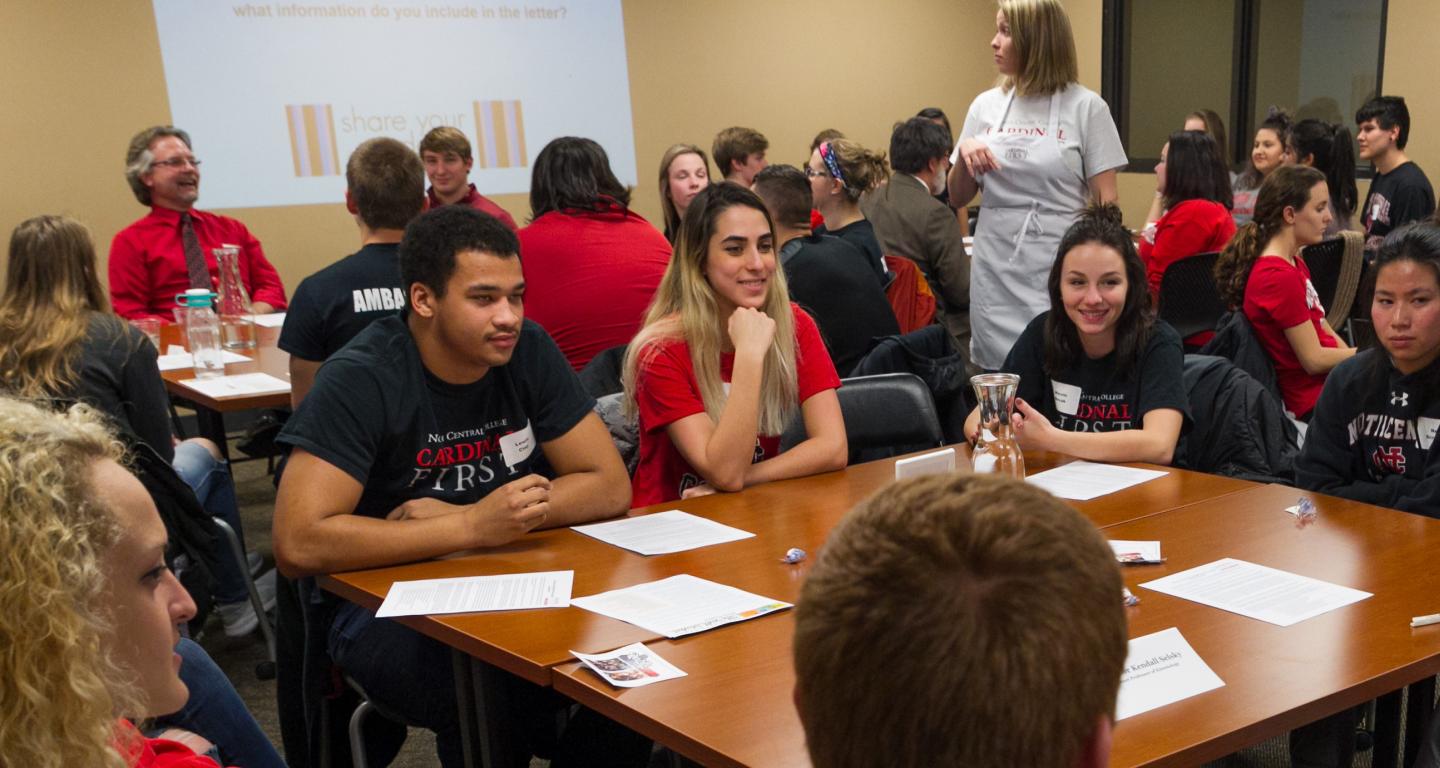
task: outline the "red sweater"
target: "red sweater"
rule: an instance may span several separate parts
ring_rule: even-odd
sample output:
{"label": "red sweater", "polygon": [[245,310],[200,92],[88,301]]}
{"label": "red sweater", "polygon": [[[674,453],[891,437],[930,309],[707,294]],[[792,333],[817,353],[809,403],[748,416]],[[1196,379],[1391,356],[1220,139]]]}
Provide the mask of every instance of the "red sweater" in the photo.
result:
{"label": "red sweater", "polygon": [[577,372],[595,355],[608,348],[629,343],[639,329],[645,311],[669,263],[671,248],[665,237],[642,217],[616,205],[604,211],[565,210],[546,213],[518,232],[526,287],[525,316],[540,324],[554,340]]}
{"label": "red sweater", "polygon": [[1157,222],[1153,245],[1148,239],[1140,239],[1139,254],[1146,266],[1149,287],[1153,298],[1158,302],[1162,276],[1167,268],[1175,261],[1202,253],[1219,252],[1233,238],[1236,228],[1231,212],[1219,203],[1201,199],[1192,199],[1178,203],[1166,212]]}

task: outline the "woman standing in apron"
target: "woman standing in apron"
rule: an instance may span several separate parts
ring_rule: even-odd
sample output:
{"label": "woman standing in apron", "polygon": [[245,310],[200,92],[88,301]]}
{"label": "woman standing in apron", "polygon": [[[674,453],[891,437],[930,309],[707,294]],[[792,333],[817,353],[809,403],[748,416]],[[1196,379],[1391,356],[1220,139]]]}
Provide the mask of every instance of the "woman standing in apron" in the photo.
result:
{"label": "woman standing in apron", "polygon": [[991,45],[1001,84],[979,95],[972,103],[953,156],[949,187],[951,205],[965,205],[983,191],[982,208],[975,235],[971,278],[972,360],[980,369],[997,370],[1029,321],[1050,307],[1045,281],[1062,235],[1091,198],[1110,203],[1117,200],[1116,171],[1128,162],[1107,105],[1100,96],[1078,84],[1075,45],[1068,18],[1058,0],[1000,0],[996,19],[997,31]]}

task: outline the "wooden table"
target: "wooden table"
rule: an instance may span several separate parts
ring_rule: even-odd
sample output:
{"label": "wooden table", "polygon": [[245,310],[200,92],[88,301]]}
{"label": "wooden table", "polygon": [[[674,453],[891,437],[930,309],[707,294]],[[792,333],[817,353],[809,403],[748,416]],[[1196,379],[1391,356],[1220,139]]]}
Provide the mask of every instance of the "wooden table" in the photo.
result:
{"label": "wooden table", "polygon": [[[1440,574],[1429,566],[1440,540],[1440,521],[1314,494],[1320,518],[1303,528],[1283,509],[1303,494],[1290,487],[1249,485],[1248,489],[1111,525],[1104,531],[1110,539],[1161,540],[1167,564],[1125,568],[1125,582],[1143,601],[1128,611],[1132,638],[1176,626],[1227,686],[1118,723],[1111,763],[1116,766],[1194,765],[1219,757],[1440,672],[1440,627],[1410,630],[1408,618],[1440,608]],[[679,639],[649,642],[651,648],[689,674],[684,678],[637,689],[614,689],[575,661],[552,668],[556,690],[708,766],[802,766],[809,763],[791,694],[795,679],[790,657],[793,615],[786,613]],[[1138,584],[1222,558],[1235,557],[1372,592],[1376,596],[1286,629],[1140,588]]]}
{"label": "wooden table", "polygon": [[[228,448],[223,418],[223,413],[264,408],[288,408],[290,404],[290,392],[215,398],[197,391],[183,382],[196,378],[192,367],[161,372],[167,391],[173,397],[182,398],[195,406],[198,427],[201,435],[215,442],[220,448],[224,456],[228,459]],[[225,371],[226,375],[259,372],[264,373],[289,382],[289,355],[276,346],[281,328],[256,325],[254,329],[258,347],[239,353],[252,359],[247,362],[226,364]],[[161,327],[161,346],[167,348],[172,345],[188,346],[178,324],[168,323]]]}
{"label": "wooden table", "polygon": [[[848,509],[894,479],[894,458],[850,467],[843,471],[767,484],[736,494],[721,494],[634,510],[631,515],[677,508],[758,534],[742,541],[663,556],[643,557],[563,528],[535,533],[505,547],[439,560],[320,577],[321,587],[370,610],[377,609],[394,581],[574,569],[573,594],[588,595],[685,573],[794,603],[808,565],[784,565],[778,560],[789,547],[800,547],[815,556],[832,527]],[[473,696],[479,709],[502,704],[484,701],[490,668],[498,668],[543,686],[553,683],[552,667],[571,661],[571,651],[602,652],[634,642],[652,642],[659,638],[650,631],[574,607],[554,610],[501,612],[400,618],[402,623],[442,642],[481,664],[467,672],[459,663],[462,702]],[[1255,484],[1201,473],[1178,472],[1100,499],[1075,504],[1100,525],[1139,519],[1163,510],[1242,491]],[[1070,461],[1062,455],[1038,453],[1027,455],[1027,467],[1033,473]],[[789,635],[789,615],[745,623]],[[732,629],[723,627],[702,636],[724,638]],[[788,669],[788,651],[778,653]]]}

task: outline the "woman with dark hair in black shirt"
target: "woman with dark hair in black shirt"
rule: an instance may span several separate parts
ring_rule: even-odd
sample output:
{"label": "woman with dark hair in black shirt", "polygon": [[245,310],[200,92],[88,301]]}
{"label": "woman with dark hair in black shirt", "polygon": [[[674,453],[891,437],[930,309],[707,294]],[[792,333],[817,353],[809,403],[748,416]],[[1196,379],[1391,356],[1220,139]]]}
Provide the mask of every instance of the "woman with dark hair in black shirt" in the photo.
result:
{"label": "woman with dark hair in black shirt", "polygon": [[[1001,370],[1021,376],[1012,424],[1023,449],[1055,451],[1098,461],[1142,461],[1168,465],[1188,416],[1188,403],[1182,380],[1183,352],[1177,332],[1152,316],[1144,266],[1114,204],[1091,207],[1065,232],[1048,279],[1051,308],[1031,321],[1011,350]],[[975,439],[979,420],[978,408],[967,420],[965,433]]]}

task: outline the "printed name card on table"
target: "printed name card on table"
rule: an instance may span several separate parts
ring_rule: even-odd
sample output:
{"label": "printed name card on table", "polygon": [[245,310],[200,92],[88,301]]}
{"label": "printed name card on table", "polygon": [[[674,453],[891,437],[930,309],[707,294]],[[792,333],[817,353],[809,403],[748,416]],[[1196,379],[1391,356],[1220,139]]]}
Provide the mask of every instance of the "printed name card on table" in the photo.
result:
{"label": "printed name card on table", "polygon": [[1116,719],[1120,720],[1176,702],[1226,685],[1199,656],[1176,627],[1130,640],[1116,706]]}

